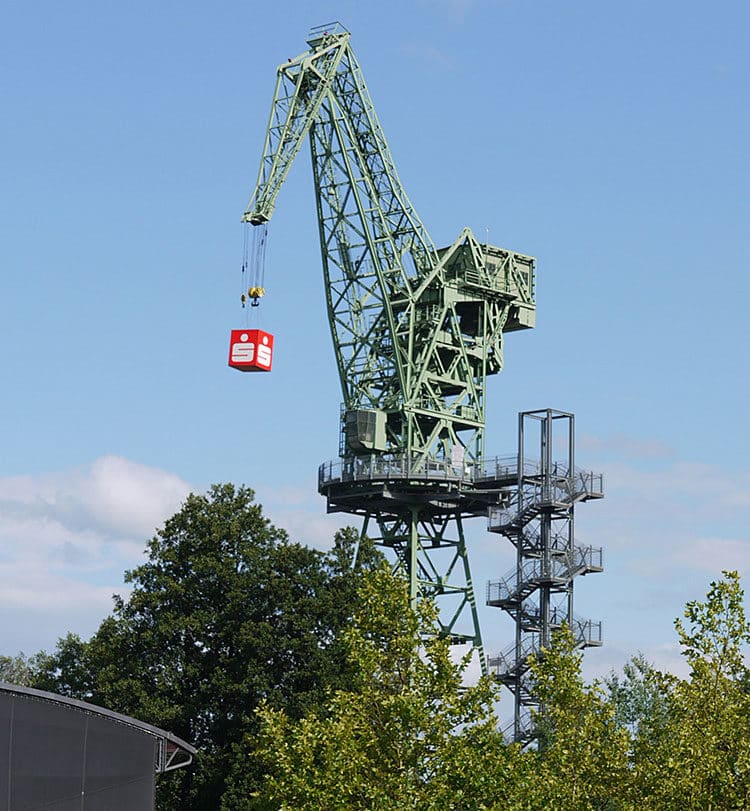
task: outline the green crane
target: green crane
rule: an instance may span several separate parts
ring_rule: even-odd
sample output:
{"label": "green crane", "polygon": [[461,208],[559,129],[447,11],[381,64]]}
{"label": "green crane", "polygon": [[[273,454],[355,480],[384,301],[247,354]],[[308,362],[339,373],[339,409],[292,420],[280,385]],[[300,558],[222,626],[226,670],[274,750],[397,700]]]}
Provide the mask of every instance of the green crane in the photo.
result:
{"label": "green crane", "polygon": [[500,487],[483,473],[486,378],[503,368],[503,333],[534,326],[534,258],[481,242],[466,227],[448,248],[436,248],[402,186],[359,65],[350,46],[350,33],[336,23],[312,29],[304,53],[280,65],[256,186],[242,220],[256,226],[270,221],[281,186],[305,139],[310,143],[328,315],[343,397],[339,462],[320,466],[319,489],[328,499],[328,509],[362,515],[365,531],[379,543],[394,550],[409,578],[412,601],[424,594],[457,598],[457,603],[440,622],[442,631],[456,641],[482,647],[462,523],[464,517],[487,514],[488,504],[501,501]]}

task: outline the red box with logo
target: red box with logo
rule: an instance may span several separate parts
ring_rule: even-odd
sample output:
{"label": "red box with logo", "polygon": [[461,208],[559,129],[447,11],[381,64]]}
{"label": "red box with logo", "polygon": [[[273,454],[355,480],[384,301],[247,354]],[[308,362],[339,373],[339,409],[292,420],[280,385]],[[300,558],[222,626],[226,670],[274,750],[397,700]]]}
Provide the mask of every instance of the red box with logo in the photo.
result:
{"label": "red box with logo", "polygon": [[271,371],[272,362],[274,338],[272,334],[256,329],[231,330],[228,366],[247,372]]}

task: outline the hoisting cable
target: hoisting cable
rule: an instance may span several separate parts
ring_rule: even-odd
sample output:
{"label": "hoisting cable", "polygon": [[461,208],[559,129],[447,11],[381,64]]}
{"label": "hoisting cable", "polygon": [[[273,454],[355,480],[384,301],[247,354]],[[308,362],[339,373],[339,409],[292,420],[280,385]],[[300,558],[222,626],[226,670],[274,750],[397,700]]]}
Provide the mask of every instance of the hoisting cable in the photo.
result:
{"label": "hoisting cable", "polygon": [[247,291],[253,307],[258,307],[260,300],[265,294],[264,279],[265,273],[265,262],[267,242],[267,223],[253,227],[253,244],[251,262],[250,286]]}
{"label": "hoisting cable", "polygon": [[247,298],[248,261],[248,230],[247,226],[243,226],[243,247],[242,254],[241,277],[241,294],[240,298],[242,308],[245,309]]}

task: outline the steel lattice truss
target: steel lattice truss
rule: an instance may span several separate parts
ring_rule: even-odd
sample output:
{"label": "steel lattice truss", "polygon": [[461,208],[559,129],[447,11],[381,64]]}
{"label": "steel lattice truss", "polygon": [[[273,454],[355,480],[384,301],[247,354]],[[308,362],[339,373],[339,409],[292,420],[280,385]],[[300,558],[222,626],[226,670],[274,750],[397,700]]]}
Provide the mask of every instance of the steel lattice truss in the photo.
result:
{"label": "steel lattice truss", "polygon": [[305,137],[310,139],[329,320],[336,354],[345,411],[370,410],[384,413],[386,438],[382,451],[406,452],[422,460],[461,458],[477,460],[483,453],[486,376],[502,369],[503,332],[534,325],[534,259],[479,242],[467,228],[449,249],[437,250],[403,189],[360,68],[349,44],[349,33],[339,29],[311,34],[310,50],[280,66],[257,185],[243,219],[256,225],[270,219],[278,192]]}
{"label": "steel lattice truss", "polygon": [[335,24],[311,31],[306,52],[279,66],[257,183],[242,220],[257,226],[270,220],[278,193],[305,139],[310,143],[328,315],[343,396],[341,463],[321,467],[319,490],[327,496],[329,511],[343,511],[363,516],[366,530],[380,545],[392,549],[408,577],[412,601],[425,594],[441,598],[440,633],[482,647],[462,520],[467,517],[487,514],[487,505],[500,499],[499,491],[475,486],[474,471],[480,469],[484,448],[486,378],[503,367],[503,333],[534,326],[534,258],[479,242],[467,227],[448,248],[437,249],[403,189],[356,57],[349,46],[350,34]]}
{"label": "steel lattice truss", "polygon": [[[441,598],[443,611],[438,621],[440,633],[450,638],[454,644],[472,644],[484,657],[476,605],[469,566],[461,513],[450,513],[440,516],[428,516],[415,505],[410,510],[396,516],[375,509],[366,518],[363,531],[381,544],[393,550],[404,571],[411,575],[410,592],[413,600],[420,594]],[[470,614],[471,622],[460,622],[465,614]]]}

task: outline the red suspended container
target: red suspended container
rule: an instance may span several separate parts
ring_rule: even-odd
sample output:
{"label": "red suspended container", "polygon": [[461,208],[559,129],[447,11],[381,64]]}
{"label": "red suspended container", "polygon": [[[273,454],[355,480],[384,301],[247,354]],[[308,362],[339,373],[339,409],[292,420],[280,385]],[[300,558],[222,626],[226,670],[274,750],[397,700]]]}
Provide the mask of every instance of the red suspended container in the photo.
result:
{"label": "red suspended container", "polygon": [[228,366],[244,372],[266,372],[271,371],[273,355],[274,338],[272,334],[257,329],[231,330]]}

